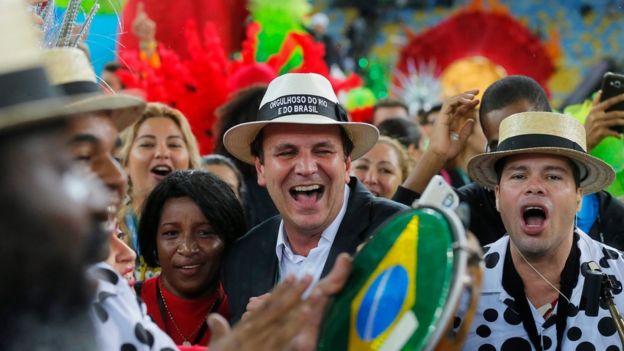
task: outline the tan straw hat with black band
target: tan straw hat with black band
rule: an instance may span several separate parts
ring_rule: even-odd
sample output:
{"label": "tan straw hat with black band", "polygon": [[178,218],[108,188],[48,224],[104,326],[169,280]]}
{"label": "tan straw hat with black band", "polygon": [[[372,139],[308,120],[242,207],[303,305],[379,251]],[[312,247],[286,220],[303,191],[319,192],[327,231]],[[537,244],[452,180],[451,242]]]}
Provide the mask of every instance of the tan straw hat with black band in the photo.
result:
{"label": "tan straw hat with black band", "polygon": [[493,189],[498,184],[495,166],[498,161],[505,157],[520,154],[545,154],[566,157],[576,164],[580,173],[580,186],[585,194],[593,193],[601,190],[611,184],[615,177],[615,172],[608,163],[586,153],[586,140],[585,129],[576,119],[562,114],[547,112],[524,112],[510,116],[502,121],[499,128],[499,143],[496,151],[477,155],[470,160],[468,166],[468,173],[473,180],[486,188]]}
{"label": "tan straw hat with black band", "polygon": [[252,164],[254,163],[254,157],[251,152],[251,144],[262,128],[269,124],[279,124],[337,125],[343,128],[353,144],[352,159],[359,158],[375,145],[379,135],[377,128],[367,123],[350,122],[346,112],[339,102],[329,81],[323,76],[313,73],[287,73],[271,81],[261,102],[256,121],[239,124],[229,129],[224,135],[224,145],[231,154],[242,161]]}
{"label": "tan straw hat with black band", "polygon": [[39,41],[32,20],[27,12],[27,6],[23,0],[1,0],[0,5],[0,48],[3,53],[0,57],[0,117],[0,131],[6,131],[13,128],[27,127],[54,119],[64,119],[65,110],[64,101],[60,92],[50,86],[46,72],[43,66],[43,59]]}
{"label": "tan straw hat with black band", "polygon": [[44,64],[49,74],[51,83],[63,92],[69,100],[67,107],[68,113],[78,113],[110,110],[113,123],[119,131],[124,130],[140,117],[146,105],[142,99],[130,95],[112,92],[104,94],[98,84],[96,76],[88,59],[84,52],[80,49],[68,47],[49,48],[44,51]]}

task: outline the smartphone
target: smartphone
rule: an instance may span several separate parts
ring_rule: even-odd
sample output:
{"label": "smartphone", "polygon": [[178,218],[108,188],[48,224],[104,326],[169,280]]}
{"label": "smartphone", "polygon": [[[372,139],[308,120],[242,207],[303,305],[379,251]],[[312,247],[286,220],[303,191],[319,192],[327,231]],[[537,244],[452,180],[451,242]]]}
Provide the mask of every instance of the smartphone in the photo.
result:
{"label": "smartphone", "polygon": [[[624,75],[610,72],[606,72],[603,77],[601,91],[602,89],[601,101],[604,101],[610,98],[624,93]],[[624,101],[612,106],[605,111],[607,112],[618,110],[624,111]],[[619,133],[624,133],[624,126],[616,126],[611,128]]]}
{"label": "smartphone", "polygon": [[451,186],[439,175],[435,175],[428,184],[421,196],[420,199],[416,200],[413,206],[418,205],[424,206],[428,205],[445,208],[451,210],[455,210],[458,206],[460,202],[458,196]]}

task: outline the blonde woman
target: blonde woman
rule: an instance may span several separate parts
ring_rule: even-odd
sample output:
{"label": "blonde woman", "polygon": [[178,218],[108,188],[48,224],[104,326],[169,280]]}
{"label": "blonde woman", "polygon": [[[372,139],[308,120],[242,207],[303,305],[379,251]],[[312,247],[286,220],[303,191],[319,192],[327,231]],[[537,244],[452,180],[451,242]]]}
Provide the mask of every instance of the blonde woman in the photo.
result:
{"label": "blonde woman", "polygon": [[357,177],[374,195],[386,198],[392,198],[398,187],[406,178],[410,168],[410,160],[404,147],[396,140],[385,136],[381,136],[373,148],[360,158],[352,162],[351,171],[351,175]]}
{"label": "blonde woman", "polygon": [[[137,234],[138,218],[145,200],[157,184],[161,182],[166,176],[176,170],[197,169],[201,166],[197,143],[186,117],[179,111],[164,104],[158,103],[148,103],[144,113],[138,120],[125,131],[123,137],[124,143],[121,153],[121,161],[129,176],[130,185],[127,200],[121,213],[124,229],[129,233],[133,247],[138,250]],[[147,266],[141,261],[138,266],[136,280],[141,281],[154,275],[157,270],[147,270]]]}

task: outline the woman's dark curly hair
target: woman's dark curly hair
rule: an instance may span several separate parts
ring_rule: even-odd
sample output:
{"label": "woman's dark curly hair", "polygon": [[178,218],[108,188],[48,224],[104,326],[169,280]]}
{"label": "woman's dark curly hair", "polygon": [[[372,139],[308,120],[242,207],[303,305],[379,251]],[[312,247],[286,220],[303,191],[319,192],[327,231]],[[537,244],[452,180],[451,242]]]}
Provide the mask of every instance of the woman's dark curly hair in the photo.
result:
{"label": "woman's dark curly hair", "polygon": [[242,206],[229,186],[219,178],[207,172],[195,170],[174,171],[157,185],[146,199],[140,218],[138,233],[140,251],[147,264],[152,267],[158,267],[158,259],[156,241],[156,236],[164,204],[168,199],[186,197],[192,199],[197,205],[213,228],[224,242],[226,251],[234,241],[245,233],[246,229],[245,218]]}

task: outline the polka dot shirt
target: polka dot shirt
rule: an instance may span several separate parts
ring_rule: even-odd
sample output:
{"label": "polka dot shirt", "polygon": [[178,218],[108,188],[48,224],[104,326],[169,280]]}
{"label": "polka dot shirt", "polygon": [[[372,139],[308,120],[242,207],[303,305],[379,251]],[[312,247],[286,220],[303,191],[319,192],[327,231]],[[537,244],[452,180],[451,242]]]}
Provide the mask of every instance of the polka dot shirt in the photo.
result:
{"label": "polka dot shirt", "polygon": [[[523,324],[519,313],[518,304],[504,288],[502,283],[505,258],[510,236],[505,236],[485,248],[485,269],[480,300],[463,349],[474,351],[511,351],[536,350]],[[584,310],[579,310],[584,280],[583,274],[579,274],[578,280],[572,291],[570,300],[572,304],[568,306],[566,326],[561,339],[561,350],[590,351],[602,350],[613,351],[622,350],[621,343],[611,316],[605,305],[601,303],[597,317],[587,316]],[[617,250],[593,240],[578,229],[579,239],[577,243],[580,252],[580,264],[593,260],[599,263],[603,272],[609,275],[615,287],[613,292],[615,304],[621,312],[624,312],[624,296],[621,283],[624,278],[624,256]],[[557,349],[556,308],[551,316],[544,319],[534,306],[529,302],[541,349],[547,351]],[[454,322],[455,329],[461,325],[468,296],[464,296],[459,315]],[[568,303],[560,298],[558,303]]]}
{"label": "polka dot shirt", "polygon": [[178,350],[176,346],[166,333],[160,330],[147,314],[145,304],[134,295],[126,281],[108,265],[104,263],[98,263],[90,268],[90,272],[97,280],[97,290],[91,312],[91,318],[95,326],[99,350],[114,351],[114,350],[129,351],[147,350],[168,351]]}

